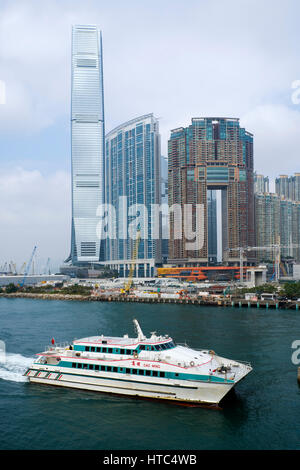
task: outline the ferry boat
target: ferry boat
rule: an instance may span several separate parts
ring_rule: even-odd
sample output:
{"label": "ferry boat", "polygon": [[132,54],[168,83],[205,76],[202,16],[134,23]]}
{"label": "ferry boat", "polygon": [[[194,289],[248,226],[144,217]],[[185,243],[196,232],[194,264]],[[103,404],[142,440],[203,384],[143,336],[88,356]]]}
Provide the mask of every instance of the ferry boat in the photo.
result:
{"label": "ferry boat", "polygon": [[153,331],[148,339],[144,334],[137,320],[133,320],[136,329],[137,337],[131,339],[126,333],[123,337],[95,336],[75,340],[70,344],[58,345],[52,338],[52,344],[47,347],[45,351],[37,354],[37,359],[25,373],[30,382],[124,395],[189,403],[211,405],[218,405],[225,395],[253,369],[249,363],[227,359],[218,355],[213,350],[194,350],[185,345],[176,344],[168,335],[160,336]]}

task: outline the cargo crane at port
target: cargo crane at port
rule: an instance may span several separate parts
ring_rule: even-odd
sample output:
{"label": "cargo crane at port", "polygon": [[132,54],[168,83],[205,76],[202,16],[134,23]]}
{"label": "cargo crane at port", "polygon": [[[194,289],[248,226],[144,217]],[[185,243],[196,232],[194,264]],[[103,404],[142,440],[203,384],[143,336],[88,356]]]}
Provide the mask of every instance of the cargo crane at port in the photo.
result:
{"label": "cargo crane at port", "polygon": [[30,270],[30,269],[35,252],[36,252],[37,246],[34,246],[34,248],[31,255],[30,259],[27,265],[26,266],[25,273],[24,271],[24,276],[21,282],[20,287],[23,287],[27,276]]}

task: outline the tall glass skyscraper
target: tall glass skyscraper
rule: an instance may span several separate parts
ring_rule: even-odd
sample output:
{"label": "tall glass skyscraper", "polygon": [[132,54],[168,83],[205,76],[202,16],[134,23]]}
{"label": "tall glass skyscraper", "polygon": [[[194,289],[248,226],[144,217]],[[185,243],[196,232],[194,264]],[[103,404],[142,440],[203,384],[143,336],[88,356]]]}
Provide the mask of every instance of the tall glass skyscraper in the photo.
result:
{"label": "tall glass skyscraper", "polygon": [[[132,263],[135,267],[134,277],[152,277],[155,273],[155,266],[161,262],[161,215],[156,218],[152,206],[161,204],[161,170],[160,136],[157,119],[151,114],[147,114],[122,124],[110,132],[106,136],[105,179],[106,196],[105,201],[108,206],[109,219],[106,243],[106,264],[118,271],[120,276],[127,277]],[[136,258],[134,257],[136,244],[135,238],[139,230],[141,235]]]}
{"label": "tall glass skyscraper", "polygon": [[102,43],[101,32],[97,26],[81,25],[72,27],[72,81],[71,104],[71,148],[72,170],[72,217],[71,254],[67,261],[72,261],[72,264],[84,264],[99,262],[102,257],[103,248],[99,234],[99,217],[97,217],[97,207],[104,202],[104,144],[105,140],[104,125],[103,71],[102,56]]}

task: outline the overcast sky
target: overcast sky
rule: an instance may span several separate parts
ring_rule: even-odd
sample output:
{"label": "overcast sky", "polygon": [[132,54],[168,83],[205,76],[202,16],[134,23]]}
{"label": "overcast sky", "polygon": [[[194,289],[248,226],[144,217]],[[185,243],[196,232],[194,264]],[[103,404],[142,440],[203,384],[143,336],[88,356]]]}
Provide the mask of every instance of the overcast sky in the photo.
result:
{"label": "overcast sky", "polygon": [[70,86],[71,24],[96,24],[102,29],[103,39],[106,131],[132,118],[151,112],[159,118],[162,137],[162,149],[165,154],[171,128],[188,125],[192,117],[205,116],[239,117],[243,126],[254,135],[255,167],[257,171],[273,178],[279,174],[291,174],[300,170],[299,158],[300,138],[300,104],[292,101],[292,84],[300,79],[299,28],[300,3],[296,0],[213,0],[151,0],[104,1],[98,0],[0,0],[0,83],[5,83],[6,104],[0,104],[0,264],[12,260],[19,265],[28,260],[34,245],[38,245],[38,261],[42,267],[49,256],[56,267],[69,254],[71,209],[70,204]]}

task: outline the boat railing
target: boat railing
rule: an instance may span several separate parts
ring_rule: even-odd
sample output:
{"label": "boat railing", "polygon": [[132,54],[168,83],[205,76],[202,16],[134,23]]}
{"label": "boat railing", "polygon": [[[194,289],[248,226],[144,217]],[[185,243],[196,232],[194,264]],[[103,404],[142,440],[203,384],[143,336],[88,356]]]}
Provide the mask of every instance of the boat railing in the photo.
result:
{"label": "boat railing", "polygon": [[45,351],[54,351],[58,349],[65,349],[65,348],[70,346],[71,343],[69,342],[63,342],[61,343],[56,343],[49,345],[49,344],[45,347]]}

